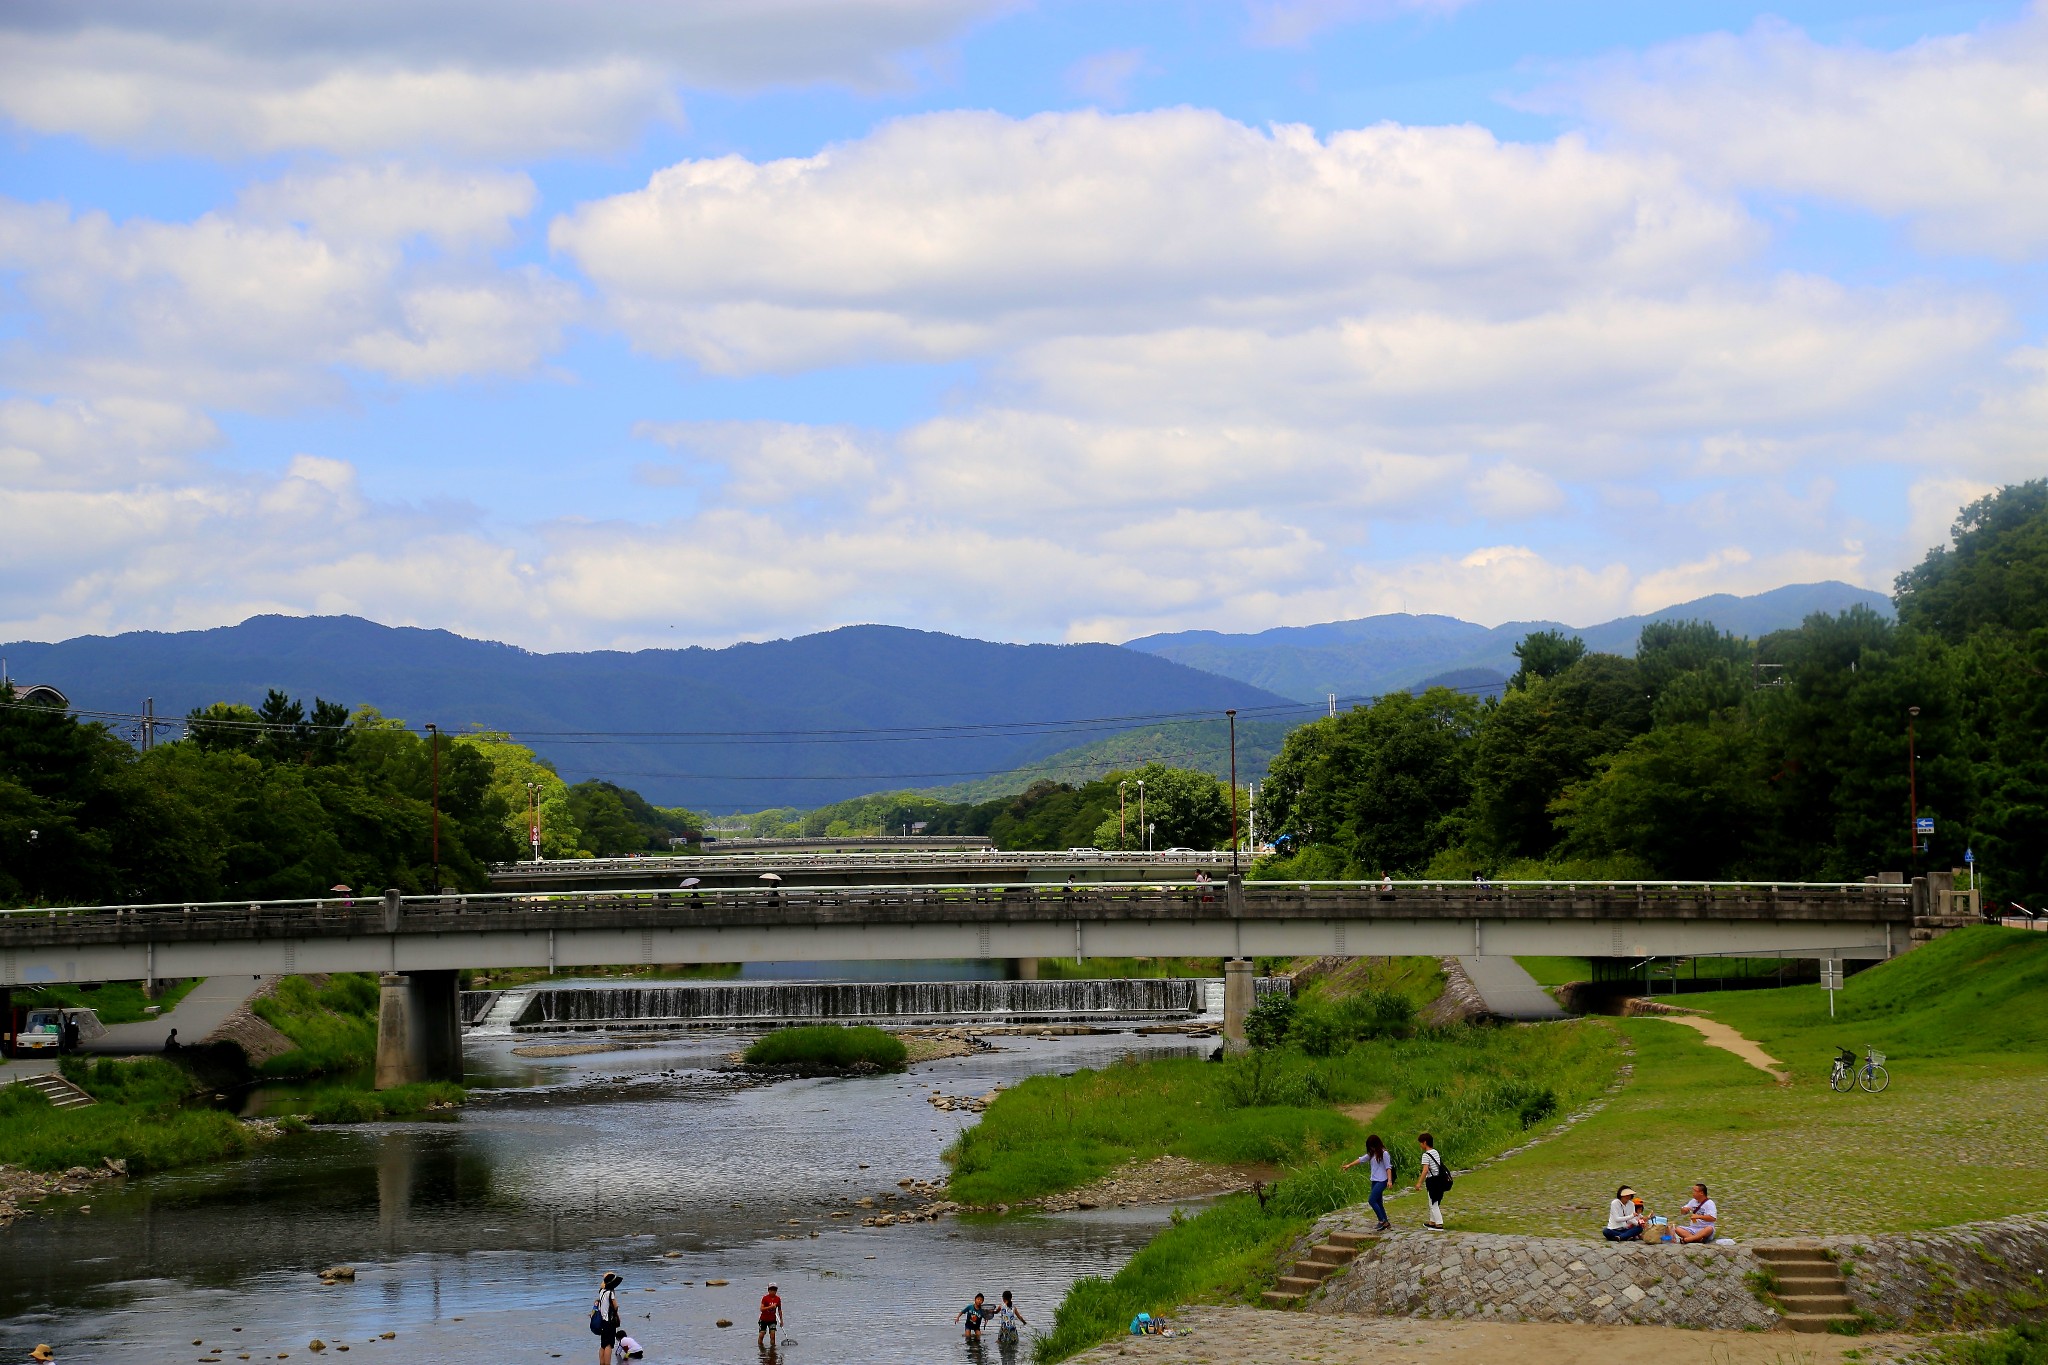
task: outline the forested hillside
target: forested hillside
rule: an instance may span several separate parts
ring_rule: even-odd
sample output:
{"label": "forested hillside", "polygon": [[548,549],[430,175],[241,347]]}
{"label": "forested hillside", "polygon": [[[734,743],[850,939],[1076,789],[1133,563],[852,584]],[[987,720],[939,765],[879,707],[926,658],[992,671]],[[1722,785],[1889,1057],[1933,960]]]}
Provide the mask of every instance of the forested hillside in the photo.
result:
{"label": "forested hillside", "polygon": [[[1594,652],[1561,631],[1532,634],[1516,648],[1520,669],[1497,704],[1438,688],[1414,697],[1402,692],[1293,732],[1260,791],[1260,827],[1286,833],[1292,853],[1263,865],[1260,875],[1649,875],[1689,878],[1856,879],[1878,871],[1960,867],[1969,848],[1992,896],[2031,902],[2048,894],[2048,576],[2048,480],[2009,487],[1964,509],[1947,544],[1898,579],[1896,622],[1860,605],[1749,641],[1696,621],[1646,625],[1635,658]],[[1936,821],[1924,852],[1913,849],[1909,811]]]}

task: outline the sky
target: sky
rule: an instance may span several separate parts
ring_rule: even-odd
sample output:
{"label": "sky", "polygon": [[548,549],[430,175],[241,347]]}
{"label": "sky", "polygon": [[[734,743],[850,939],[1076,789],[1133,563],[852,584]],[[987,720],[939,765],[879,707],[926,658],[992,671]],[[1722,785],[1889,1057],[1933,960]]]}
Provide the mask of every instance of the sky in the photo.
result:
{"label": "sky", "polygon": [[1703,596],[1834,578],[1886,591],[1976,497],[2048,469],[2048,7],[2006,3],[1485,0],[437,0],[15,0],[0,11],[0,640],[218,626],[259,613],[348,613],[554,650],[729,643],[876,621],[1016,641],[1112,640],[1187,628],[1247,631],[1399,611],[1588,624]]}

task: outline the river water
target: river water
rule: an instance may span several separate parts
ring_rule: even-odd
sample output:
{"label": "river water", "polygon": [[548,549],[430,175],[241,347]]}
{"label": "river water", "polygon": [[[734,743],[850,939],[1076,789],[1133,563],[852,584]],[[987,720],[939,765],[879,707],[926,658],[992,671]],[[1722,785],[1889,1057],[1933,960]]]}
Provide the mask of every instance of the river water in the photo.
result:
{"label": "river water", "polygon": [[[0,1231],[0,1358],[22,1358],[37,1341],[51,1341],[63,1362],[307,1360],[310,1340],[351,1348],[346,1360],[514,1362],[596,1358],[586,1319],[603,1269],[623,1273],[622,1309],[649,1362],[761,1362],[752,1330],[760,1293],[777,1282],[789,1316],[781,1362],[969,1360],[951,1316],[974,1295],[1011,1289],[1033,1325],[1044,1324],[1074,1278],[1113,1272],[1166,1221],[1166,1208],[961,1219],[877,1229],[828,1215],[855,1197],[896,1195],[898,1179],[940,1177],[942,1150],[974,1116],[935,1110],[926,1094],[976,1095],[1036,1073],[1102,1065],[1125,1052],[1190,1051],[1184,1039],[1129,1034],[996,1040],[1004,1050],[923,1064],[900,1076],[746,1084],[708,1069],[749,1035],[701,1029],[671,1037],[621,1036],[614,1051],[551,1060],[513,1057],[512,1045],[553,1039],[471,1040],[467,1053],[474,1101],[460,1119],[316,1130],[244,1160],[106,1185]],[[358,1268],[356,1282],[323,1288],[313,1272],[338,1262]]]}

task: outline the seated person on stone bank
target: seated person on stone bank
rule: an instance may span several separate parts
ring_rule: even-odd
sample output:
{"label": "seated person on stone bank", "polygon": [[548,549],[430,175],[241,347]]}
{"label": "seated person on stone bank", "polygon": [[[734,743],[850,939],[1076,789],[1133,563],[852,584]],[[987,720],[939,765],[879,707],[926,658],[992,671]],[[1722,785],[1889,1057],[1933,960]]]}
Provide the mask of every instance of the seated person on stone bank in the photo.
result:
{"label": "seated person on stone bank", "polygon": [[1692,1190],[1692,1197],[1682,1207],[1688,1222],[1673,1228],[1678,1242],[1690,1244],[1712,1242],[1717,1234],[1717,1206],[1710,1197],[1706,1185],[1696,1183]]}
{"label": "seated person on stone bank", "polygon": [[1643,1214],[1641,1201],[1630,1187],[1624,1185],[1619,1188],[1611,1204],[1606,1226],[1603,1230],[1603,1237],[1610,1241],[1641,1240],[1646,1220]]}

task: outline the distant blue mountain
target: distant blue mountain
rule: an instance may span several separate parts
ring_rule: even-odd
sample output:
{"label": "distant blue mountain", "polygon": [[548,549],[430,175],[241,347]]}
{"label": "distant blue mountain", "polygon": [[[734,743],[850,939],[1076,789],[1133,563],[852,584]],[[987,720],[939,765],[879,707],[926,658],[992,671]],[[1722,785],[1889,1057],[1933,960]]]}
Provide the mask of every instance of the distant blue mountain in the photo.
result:
{"label": "distant blue mountain", "polygon": [[1530,631],[1556,629],[1580,636],[1594,650],[1632,655],[1643,626],[1653,621],[1697,619],[1749,638],[1796,626],[1813,612],[1839,612],[1861,604],[1890,617],[1893,605],[1883,594],[1837,582],[1782,587],[1748,597],[1719,594],[1578,630],[1552,621],[1512,622],[1491,629],[1447,616],[1394,614],[1245,634],[1193,631],[1148,636],[1127,642],[1126,646],[1307,702],[1321,702],[1330,692],[1342,697],[1371,696],[1456,674],[1462,685],[1484,690],[1489,675],[1503,680],[1518,667],[1512,650]]}
{"label": "distant blue mountain", "polygon": [[[858,626],[793,639],[709,649],[543,654],[436,630],[388,627],[357,618],[259,616],[228,628],[0,645],[13,678],[56,685],[81,709],[134,713],[151,696],[161,717],[219,701],[258,703],[271,686],[309,701],[317,695],[452,732],[473,726],[512,731],[575,780],[598,775],[637,789],[656,802],[724,811],[790,805],[809,807],[881,789],[936,786],[1009,769],[1158,716],[1287,705],[1284,699],[1250,685],[1116,645],[1013,645],[885,626]],[[1033,723],[1129,716],[1130,721],[1048,733]],[[933,726],[969,727],[942,737],[891,737],[876,731]],[[840,735],[718,737],[733,732],[842,731]]]}

